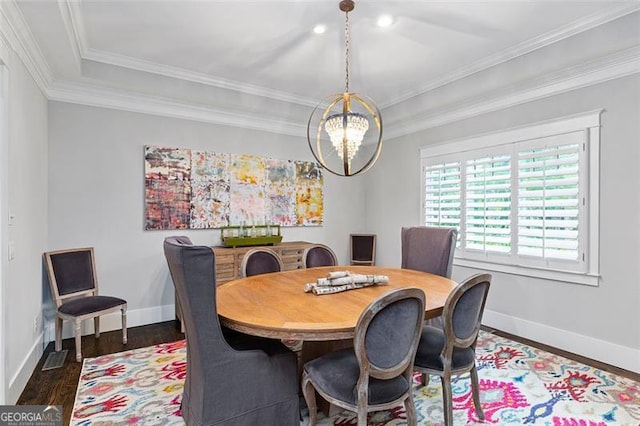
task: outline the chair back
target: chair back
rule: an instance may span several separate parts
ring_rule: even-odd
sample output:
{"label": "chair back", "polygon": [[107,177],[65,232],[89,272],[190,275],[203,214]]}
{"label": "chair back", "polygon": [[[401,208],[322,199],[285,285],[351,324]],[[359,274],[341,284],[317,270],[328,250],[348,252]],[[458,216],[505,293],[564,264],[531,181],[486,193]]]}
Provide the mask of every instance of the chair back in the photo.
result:
{"label": "chair back", "polygon": [[93,247],[53,251],[44,253],[47,270],[52,293],[58,308],[63,303],[64,299],[85,295],[93,295],[97,294],[98,288]]}
{"label": "chair back", "polygon": [[273,250],[266,248],[256,248],[247,251],[241,262],[241,277],[248,277],[261,274],[283,271],[284,267],[283,263],[279,255]]}
{"label": "chair back", "polygon": [[446,343],[444,351],[448,351],[453,352],[453,348],[462,348],[475,347],[491,280],[491,274],[477,274],[470,277],[465,281],[457,286],[450,294],[445,303],[443,314],[443,328],[446,338]]}
{"label": "chair back", "polygon": [[209,362],[226,349],[230,350],[223,336],[217,313],[216,299],[215,254],[210,247],[192,245],[188,237],[178,236],[164,238],[164,252],[182,311],[183,320],[188,338],[188,349],[190,363],[199,370],[204,366],[200,364],[205,356]]}
{"label": "chair back", "polygon": [[387,293],[370,304],[361,315],[358,321],[354,338],[354,348],[360,367],[361,381],[364,374],[377,379],[388,379],[403,375],[409,379],[413,369],[414,360],[423,324],[425,308],[425,295],[422,290],[415,288],[402,288]]}
{"label": "chair back", "polygon": [[376,241],[377,237],[376,234],[350,234],[350,263],[353,265],[369,265],[371,266],[375,264],[376,252]]}
{"label": "chair back", "polygon": [[304,250],[302,261],[305,268],[309,268],[325,266],[335,266],[338,264],[337,257],[333,250],[328,246],[321,244],[315,244]]}
{"label": "chair back", "polygon": [[402,268],[417,270],[434,274],[449,278],[451,277],[453,260],[457,236],[457,229],[420,226],[418,227],[402,227],[401,234]]}

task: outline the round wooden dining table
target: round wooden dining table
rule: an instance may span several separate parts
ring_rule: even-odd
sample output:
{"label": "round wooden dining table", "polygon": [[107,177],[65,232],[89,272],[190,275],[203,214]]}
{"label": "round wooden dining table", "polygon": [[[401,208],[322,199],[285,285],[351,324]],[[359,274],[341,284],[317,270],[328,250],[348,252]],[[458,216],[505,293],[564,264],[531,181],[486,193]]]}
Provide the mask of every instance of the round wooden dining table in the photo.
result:
{"label": "round wooden dining table", "polygon": [[[359,316],[372,301],[384,294],[398,288],[416,287],[422,289],[426,296],[425,319],[441,316],[446,298],[457,283],[449,279],[428,273],[406,269],[371,266],[335,266],[294,270],[253,276],[236,280],[220,285],[217,289],[217,310],[222,324],[231,329],[257,336],[280,339],[291,339],[309,341],[323,341],[352,339]],[[357,274],[388,276],[388,284],[371,286],[337,293],[320,295],[304,292],[305,284],[314,282],[333,271],[347,271]]]}

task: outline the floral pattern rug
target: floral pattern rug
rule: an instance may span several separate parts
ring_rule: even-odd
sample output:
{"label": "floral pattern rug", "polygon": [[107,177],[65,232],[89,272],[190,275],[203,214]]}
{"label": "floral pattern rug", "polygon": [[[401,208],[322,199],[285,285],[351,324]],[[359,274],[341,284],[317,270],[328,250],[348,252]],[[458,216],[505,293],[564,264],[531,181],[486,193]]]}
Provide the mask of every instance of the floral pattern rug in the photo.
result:
{"label": "floral pattern rug", "polygon": [[[454,425],[494,424],[572,426],[640,425],[640,383],[541,350],[481,331],[476,352],[482,405],[485,415],[484,423],[477,418],[471,395],[468,374],[453,382],[453,407]],[[84,360],[71,420],[71,425],[181,425],[180,401],[186,370],[186,346],[185,340]],[[443,421],[441,387],[439,379],[434,375],[427,386],[419,386],[416,375],[414,397],[419,425],[442,425]],[[406,425],[404,409],[399,406],[393,409],[369,414],[368,424],[378,426]],[[351,426],[357,424],[354,413],[344,411],[329,418],[319,415],[319,425]],[[305,415],[300,425],[309,423]]]}

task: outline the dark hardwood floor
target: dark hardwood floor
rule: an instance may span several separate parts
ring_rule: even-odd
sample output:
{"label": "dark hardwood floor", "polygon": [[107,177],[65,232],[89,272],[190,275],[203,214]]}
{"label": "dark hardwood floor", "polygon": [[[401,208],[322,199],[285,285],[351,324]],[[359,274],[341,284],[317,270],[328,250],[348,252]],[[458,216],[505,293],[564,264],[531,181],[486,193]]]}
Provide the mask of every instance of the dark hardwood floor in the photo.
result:
{"label": "dark hardwood floor", "polygon": [[[63,424],[69,424],[70,420],[82,366],[82,362],[75,362],[75,344],[74,339],[65,339],[63,343],[63,349],[69,349],[63,367],[45,371],[40,371],[49,353],[54,350],[54,343],[50,342],[16,404],[22,405],[61,405],[63,409]],[[185,339],[176,320],[137,327],[128,328],[128,341],[126,345],[122,344],[122,330],[101,333],[100,338],[96,340],[93,334],[82,337],[82,349],[83,357],[90,358],[106,354],[120,352],[138,348]]]}
{"label": "dark hardwood floor", "polygon": [[[63,340],[63,349],[68,349],[66,361],[62,367],[46,371],[40,371],[50,351],[54,350],[53,342],[49,344],[42,358],[36,367],[17,403],[21,405],[63,405],[63,424],[69,424],[82,364],[75,361],[74,339]],[[170,321],[137,327],[128,328],[128,344],[123,345],[121,339],[121,331],[104,332],[99,339],[95,339],[93,335],[83,336],[82,341],[83,356],[89,358],[111,353],[119,352],[157,344],[176,341],[184,338],[177,321]],[[640,382],[640,374],[634,373],[545,345],[515,336],[499,330],[483,328],[497,335],[548,351],[609,372]]]}

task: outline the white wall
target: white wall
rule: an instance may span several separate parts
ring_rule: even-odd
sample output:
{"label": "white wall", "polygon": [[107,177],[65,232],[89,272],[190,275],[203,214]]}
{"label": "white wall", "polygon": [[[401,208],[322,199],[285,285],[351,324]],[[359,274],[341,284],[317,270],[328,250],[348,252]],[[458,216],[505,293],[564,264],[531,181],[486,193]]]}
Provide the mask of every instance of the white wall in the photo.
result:
{"label": "white wall", "polygon": [[3,256],[3,306],[5,351],[5,402],[11,404],[16,401],[42,354],[42,325],[41,310],[43,301],[42,254],[46,249],[47,231],[47,100],[15,53],[10,49],[7,64],[8,93],[7,100],[8,128],[7,161],[1,164],[8,164],[7,182],[3,182],[7,205],[2,211],[15,217],[3,223],[6,242],[13,242],[15,249],[15,258],[9,261]]}
{"label": "white wall", "polygon": [[[420,224],[420,178],[419,149],[423,146],[604,107],[601,132],[600,257],[601,280],[598,287],[594,287],[495,273],[485,315],[485,323],[529,338],[635,371],[640,371],[640,217],[639,167],[640,155],[640,76],[623,78],[431,129],[387,142],[392,147],[369,174],[367,182],[367,204],[377,208],[368,210],[368,227],[378,234],[378,262],[395,267],[400,264],[400,227]],[[454,279],[460,280],[477,271],[455,266]]]}
{"label": "white wall", "polygon": [[[197,244],[218,245],[220,230],[144,231],[144,145],[175,146],[219,152],[252,154],[284,159],[313,160],[304,135],[298,138],[217,125],[63,103],[51,102],[49,109],[49,217],[48,250],[94,245],[101,293],[120,296],[128,300],[128,322],[132,326],[170,319],[173,315],[174,292],[162,250],[163,239],[169,235],[186,234]],[[334,248],[341,262],[347,262],[349,232],[363,232],[364,196],[362,177],[342,178],[325,173],[324,201],[325,213],[324,226],[283,228],[284,241],[300,240],[325,243]],[[104,322],[106,327],[119,328],[119,321],[115,315]]]}

